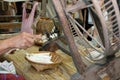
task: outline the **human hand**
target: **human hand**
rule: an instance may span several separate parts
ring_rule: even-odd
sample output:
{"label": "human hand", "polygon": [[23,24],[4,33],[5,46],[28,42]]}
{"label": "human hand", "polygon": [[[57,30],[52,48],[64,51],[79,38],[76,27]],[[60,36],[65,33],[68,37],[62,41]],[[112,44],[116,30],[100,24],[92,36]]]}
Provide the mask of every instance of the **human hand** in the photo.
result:
{"label": "human hand", "polygon": [[33,6],[32,10],[28,17],[27,16],[26,9],[26,5],[27,4],[23,3],[23,7],[22,20],[21,32],[27,32],[33,34],[33,31],[31,27],[33,23],[34,18],[35,10],[38,4],[38,2],[35,2]]}
{"label": "human hand", "polygon": [[23,32],[18,35],[11,38],[7,39],[7,43],[9,43],[9,47],[12,48],[24,48],[31,47],[34,43],[35,40],[39,38],[39,40],[41,36],[39,35],[34,35],[24,32]]}

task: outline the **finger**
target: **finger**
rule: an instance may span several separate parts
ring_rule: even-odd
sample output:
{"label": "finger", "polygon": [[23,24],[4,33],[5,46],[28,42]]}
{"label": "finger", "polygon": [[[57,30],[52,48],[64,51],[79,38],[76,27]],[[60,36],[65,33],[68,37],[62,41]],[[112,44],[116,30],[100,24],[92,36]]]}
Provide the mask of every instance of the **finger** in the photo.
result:
{"label": "finger", "polygon": [[33,36],[37,39],[41,39],[42,35],[40,33],[39,35],[35,35]]}
{"label": "finger", "polygon": [[28,40],[30,39],[24,39],[24,41],[21,45],[20,48],[27,48],[32,46],[34,44]]}
{"label": "finger", "polygon": [[27,41],[28,42],[31,44],[33,44],[35,39],[36,39],[35,36],[28,33],[24,33],[23,35],[26,35],[24,37]]}
{"label": "finger", "polygon": [[34,38],[26,38],[27,41],[30,45],[28,47],[32,45],[34,45],[36,40],[40,40],[42,38],[40,36],[42,35],[35,35]]}
{"label": "finger", "polygon": [[27,38],[25,37],[34,38],[34,35],[26,32],[22,32],[21,35],[22,37]]}
{"label": "finger", "polygon": [[29,33],[23,32],[22,35],[26,36],[33,39],[41,39],[42,35],[41,34],[37,35],[34,35]]}
{"label": "finger", "polygon": [[34,42],[35,38],[26,38],[27,42],[30,44],[34,44]]}
{"label": "finger", "polygon": [[32,46],[34,44],[30,42],[27,42],[26,45],[27,48]]}

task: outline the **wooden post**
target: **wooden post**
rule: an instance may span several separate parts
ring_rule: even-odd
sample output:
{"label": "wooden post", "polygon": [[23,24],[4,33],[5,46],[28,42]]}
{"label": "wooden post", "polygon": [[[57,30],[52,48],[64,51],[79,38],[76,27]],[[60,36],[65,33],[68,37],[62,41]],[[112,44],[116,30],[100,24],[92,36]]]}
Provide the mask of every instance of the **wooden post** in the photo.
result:
{"label": "wooden post", "polygon": [[65,15],[63,8],[62,8],[60,0],[52,0],[57,13],[60,19],[61,23],[63,27],[64,33],[67,39],[68,43],[69,46],[71,51],[71,55],[73,59],[73,60],[78,72],[81,74],[83,74],[84,70],[85,70],[85,66],[83,62],[82,61],[80,54],[81,53],[79,53],[74,41],[72,34],[70,30],[68,20],[67,22],[67,17]]}

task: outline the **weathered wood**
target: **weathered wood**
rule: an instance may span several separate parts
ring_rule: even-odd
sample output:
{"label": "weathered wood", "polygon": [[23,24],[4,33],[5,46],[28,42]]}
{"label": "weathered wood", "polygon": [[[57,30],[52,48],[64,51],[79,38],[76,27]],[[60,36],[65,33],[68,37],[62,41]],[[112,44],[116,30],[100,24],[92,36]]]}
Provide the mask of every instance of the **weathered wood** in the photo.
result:
{"label": "weathered wood", "polygon": [[68,22],[67,19],[67,18],[64,12],[65,12],[63,9],[62,5],[61,4],[60,0],[52,0],[58,15],[59,15],[59,17],[63,27],[64,33],[68,42],[70,49],[73,60],[77,69],[80,74],[82,74],[84,72],[85,68],[85,66],[82,60],[80,55],[79,54],[78,50],[73,39],[72,33],[70,32],[70,28],[68,27],[70,27]]}
{"label": "weathered wood", "polygon": [[4,23],[0,23],[0,29],[9,29],[16,28],[20,28],[21,26],[21,22],[8,22]]}
{"label": "weathered wood", "polygon": [[[6,59],[12,61],[13,61],[14,64],[16,68],[17,73],[20,75],[24,76],[25,80],[70,80],[70,78],[75,72],[76,74],[76,68],[75,68],[71,57],[64,53],[60,50],[57,50],[56,53],[60,55],[62,58],[63,59],[62,64],[60,64],[57,68],[53,69],[40,72],[38,72],[32,67],[31,66],[27,61],[25,58],[25,51],[21,50],[13,52],[16,54],[11,54],[6,56]],[[26,51],[31,52],[38,52],[38,50],[39,48],[35,46],[32,47],[27,49]]]}
{"label": "weathered wood", "polygon": [[41,9],[42,7],[42,12],[41,16],[44,17],[46,16],[46,8],[47,0],[42,0],[42,4]]}
{"label": "weathered wood", "polygon": [[[85,4],[85,2],[81,0],[77,0],[79,1],[75,2],[75,4],[67,8],[66,9],[67,12],[75,12],[81,9],[86,9],[84,8],[92,7],[94,5],[92,4],[88,4],[90,5]],[[76,0],[74,0],[74,1],[75,1]]]}
{"label": "weathered wood", "polygon": [[20,15],[13,16],[9,15],[0,15],[0,22],[6,22],[14,20],[18,20],[19,21],[20,20],[21,22],[22,16]]}
{"label": "weathered wood", "polygon": [[10,34],[0,34],[0,40],[4,40],[10,38],[19,34],[20,33],[12,33]]}

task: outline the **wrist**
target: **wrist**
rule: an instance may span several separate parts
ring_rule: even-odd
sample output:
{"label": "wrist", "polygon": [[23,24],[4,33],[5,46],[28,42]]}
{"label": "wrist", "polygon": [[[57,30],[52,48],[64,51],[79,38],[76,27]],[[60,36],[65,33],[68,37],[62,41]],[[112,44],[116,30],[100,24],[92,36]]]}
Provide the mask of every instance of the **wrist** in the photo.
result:
{"label": "wrist", "polygon": [[13,48],[11,44],[8,40],[0,40],[0,55],[5,53],[10,50],[13,49]]}
{"label": "wrist", "polygon": [[14,48],[13,45],[13,43],[8,39],[4,40],[3,40],[1,44],[5,47],[3,48],[9,49],[10,48]]}

